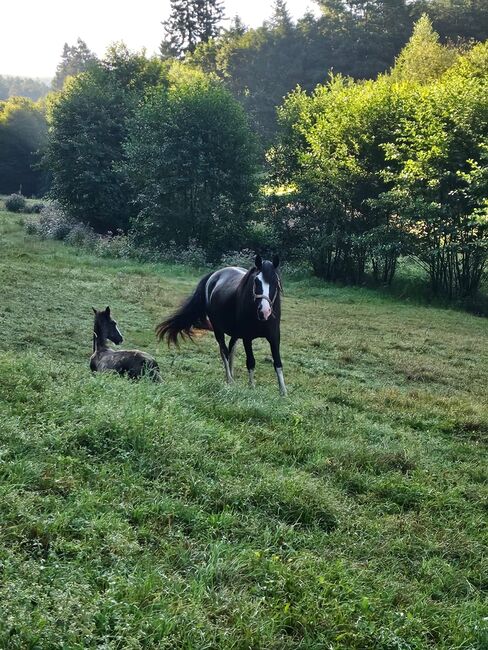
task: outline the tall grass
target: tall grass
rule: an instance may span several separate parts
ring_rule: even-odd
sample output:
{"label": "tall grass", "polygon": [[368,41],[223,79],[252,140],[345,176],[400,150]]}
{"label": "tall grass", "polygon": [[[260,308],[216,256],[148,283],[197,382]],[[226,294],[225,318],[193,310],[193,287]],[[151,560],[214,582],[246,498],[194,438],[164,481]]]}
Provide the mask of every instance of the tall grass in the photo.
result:
{"label": "tall grass", "polygon": [[[152,326],[194,286],[198,276],[185,268],[95,257],[79,249],[26,236],[13,217],[0,213],[0,415],[0,648],[186,648],[481,649],[488,643],[486,624],[486,434],[488,430],[488,332],[485,320],[459,312],[409,305],[364,289],[346,289],[308,281],[287,283],[283,319],[283,356],[290,398],[280,399],[266,344],[257,343],[257,390],[247,389],[243,353],[238,354],[236,386],[225,386],[215,343],[209,335],[174,352],[156,345]],[[108,375],[89,374],[91,305],[111,307],[128,344],[154,353],[162,368],[163,384],[133,383]]]}

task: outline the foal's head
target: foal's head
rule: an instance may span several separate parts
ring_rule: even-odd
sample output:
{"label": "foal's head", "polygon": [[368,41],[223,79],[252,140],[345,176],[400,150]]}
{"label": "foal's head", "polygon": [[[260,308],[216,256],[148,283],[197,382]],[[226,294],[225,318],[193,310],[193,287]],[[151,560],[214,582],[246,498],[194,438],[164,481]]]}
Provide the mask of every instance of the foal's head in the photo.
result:
{"label": "foal's head", "polygon": [[253,290],[253,296],[257,306],[257,313],[258,319],[264,321],[268,320],[273,313],[273,308],[281,290],[281,282],[277,270],[279,263],[279,256],[274,256],[273,261],[263,260],[259,254],[255,259],[255,265],[257,272],[254,279]]}
{"label": "foal's head", "polygon": [[107,306],[105,310],[98,311],[94,308],[92,308],[95,315],[94,324],[94,334],[96,337],[99,344],[103,344],[108,339],[117,345],[123,342],[123,338],[118,328],[115,320],[111,316],[110,307]]}

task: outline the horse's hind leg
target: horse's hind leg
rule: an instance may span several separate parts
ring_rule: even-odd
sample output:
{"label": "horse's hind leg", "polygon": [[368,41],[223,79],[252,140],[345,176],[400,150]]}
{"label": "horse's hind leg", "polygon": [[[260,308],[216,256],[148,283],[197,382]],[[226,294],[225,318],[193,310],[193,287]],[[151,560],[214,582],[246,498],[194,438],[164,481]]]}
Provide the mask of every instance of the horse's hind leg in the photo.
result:
{"label": "horse's hind leg", "polygon": [[246,354],[246,365],[248,372],[249,382],[249,386],[253,388],[255,387],[254,371],[255,367],[255,359],[253,354],[252,343],[252,339],[243,339],[243,342]]}
{"label": "horse's hind leg", "polygon": [[229,344],[229,366],[230,372],[232,377],[234,377],[234,371],[235,359],[236,347],[238,339],[235,337],[231,337]]}
{"label": "horse's hind leg", "polygon": [[229,360],[229,350],[225,342],[225,336],[223,332],[214,330],[215,337],[219,345],[221,357],[223,362],[226,375],[226,380],[228,384],[233,383],[233,379],[230,367]]}

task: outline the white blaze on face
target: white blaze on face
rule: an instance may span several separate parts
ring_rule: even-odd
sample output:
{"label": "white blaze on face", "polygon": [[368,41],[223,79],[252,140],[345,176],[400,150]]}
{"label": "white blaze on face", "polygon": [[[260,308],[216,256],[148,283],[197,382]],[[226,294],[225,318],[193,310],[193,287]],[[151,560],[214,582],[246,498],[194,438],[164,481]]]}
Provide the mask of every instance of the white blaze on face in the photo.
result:
{"label": "white blaze on face", "polygon": [[270,302],[270,287],[268,283],[264,280],[262,272],[257,275],[257,278],[260,282],[263,290],[258,293],[261,295],[266,296],[269,300],[263,299],[260,300],[260,306],[263,318],[266,320],[271,316],[272,310]]}
{"label": "white blaze on face", "polygon": [[118,327],[116,322],[114,320],[114,323],[115,329],[121,340],[123,339],[122,335]]}

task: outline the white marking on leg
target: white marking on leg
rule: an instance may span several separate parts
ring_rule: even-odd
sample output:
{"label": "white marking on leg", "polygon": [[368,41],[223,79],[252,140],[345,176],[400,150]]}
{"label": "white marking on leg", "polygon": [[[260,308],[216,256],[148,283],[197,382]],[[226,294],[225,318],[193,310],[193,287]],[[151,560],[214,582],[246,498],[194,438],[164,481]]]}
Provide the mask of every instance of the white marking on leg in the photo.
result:
{"label": "white marking on leg", "polygon": [[230,369],[228,360],[227,359],[223,350],[221,350],[221,355],[226,375],[226,380],[228,384],[232,384],[234,380],[233,379]]}
{"label": "white marking on leg", "polygon": [[248,371],[249,383],[249,387],[254,388],[255,388],[256,384],[254,377],[254,369],[249,369]]}
{"label": "white marking on leg", "polygon": [[283,368],[279,367],[277,369],[276,367],[276,372],[278,380],[279,385],[279,389],[282,396],[286,396],[287,395],[287,391],[284,379],[283,370]]}
{"label": "white marking on leg", "polygon": [[232,348],[230,352],[229,359],[229,364],[230,372],[232,377],[234,376],[235,356],[236,353],[237,341]]}

